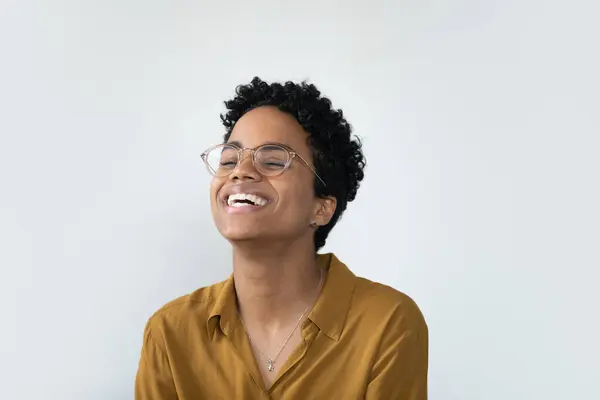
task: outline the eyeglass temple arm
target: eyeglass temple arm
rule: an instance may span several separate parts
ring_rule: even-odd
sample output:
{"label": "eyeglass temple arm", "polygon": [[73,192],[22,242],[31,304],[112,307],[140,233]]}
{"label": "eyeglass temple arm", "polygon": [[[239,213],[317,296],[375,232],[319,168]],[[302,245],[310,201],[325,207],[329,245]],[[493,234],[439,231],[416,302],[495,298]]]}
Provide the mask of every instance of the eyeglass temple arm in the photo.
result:
{"label": "eyeglass temple arm", "polygon": [[301,156],[298,153],[294,152],[290,152],[293,156],[298,157],[313,173],[323,184],[326,188],[327,186],[327,185],[324,181],[319,175],[313,167]]}

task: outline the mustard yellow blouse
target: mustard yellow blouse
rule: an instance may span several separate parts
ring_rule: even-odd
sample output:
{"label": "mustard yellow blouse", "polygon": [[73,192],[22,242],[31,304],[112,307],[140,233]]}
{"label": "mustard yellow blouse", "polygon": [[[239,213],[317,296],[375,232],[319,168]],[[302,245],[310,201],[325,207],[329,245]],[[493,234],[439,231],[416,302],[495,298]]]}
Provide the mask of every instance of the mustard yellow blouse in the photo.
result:
{"label": "mustard yellow blouse", "polygon": [[168,303],[150,318],[145,328],[142,352],[135,384],[135,400],[266,399],[314,399],[427,400],[428,344],[428,329],[420,310],[410,298],[397,290],[356,276],[332,254],[318,255],[318,262],[329,271],[325,284],[313,310],[301,327],[304,340],[285,363],[271,388],[266,389],[244,329],[236,313],[236,298],[232,277],[225,281],[199,290]]}

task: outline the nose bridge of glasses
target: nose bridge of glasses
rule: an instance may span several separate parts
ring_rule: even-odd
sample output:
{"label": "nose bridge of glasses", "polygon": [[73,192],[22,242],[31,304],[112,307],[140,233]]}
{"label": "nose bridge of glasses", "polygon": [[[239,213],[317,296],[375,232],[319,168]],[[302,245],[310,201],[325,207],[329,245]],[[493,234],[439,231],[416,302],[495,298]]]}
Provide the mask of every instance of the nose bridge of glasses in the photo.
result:
{"label": "nose bridge of glasses", "polygon": [[243,169],[250,167],[254,170],[256,168],[254,160],[255,149],[247,148],[238,149],[238,159],[237,164],[235,167],[236,170]]}
{"label": "nose bridge of glasses", "polygon": [[244,160],[248,158],[252,161],[253,161],[254,156],[255,152],[255,149],[249,148],[238,149],[238,165],[242,164]]}

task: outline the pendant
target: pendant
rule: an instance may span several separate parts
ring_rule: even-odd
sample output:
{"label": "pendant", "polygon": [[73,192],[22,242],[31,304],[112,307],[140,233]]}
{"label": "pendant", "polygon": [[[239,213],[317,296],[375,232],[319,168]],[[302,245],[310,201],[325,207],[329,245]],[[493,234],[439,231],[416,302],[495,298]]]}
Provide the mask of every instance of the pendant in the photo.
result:
{"label": "pendant", "polygon": [[273,372],[274,370],[274,361],[270,359],[267,361],[268,365],[268,371]]}

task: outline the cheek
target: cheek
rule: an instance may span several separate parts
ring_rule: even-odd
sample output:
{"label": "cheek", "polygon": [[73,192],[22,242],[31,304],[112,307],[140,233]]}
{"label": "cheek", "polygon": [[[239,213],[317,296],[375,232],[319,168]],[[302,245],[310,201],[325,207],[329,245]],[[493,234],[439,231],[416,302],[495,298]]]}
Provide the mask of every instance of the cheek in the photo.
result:
{"label": "cheek", "polygon": [[279,197],[279,206],[287,213],[292,213],[295,218],[304,216],[311,213],[315,197],[313,187],[309,184],[304,183],[300,184],[299,182],[296,184],[292,184],[284,188],[278,189]]}
{"label": "cheek", "polygon": [[223,184],[223,183],[220,179],[215,178],[211,181],[209,193],[211,204],[214,207],[216,205],[218,193]]}

